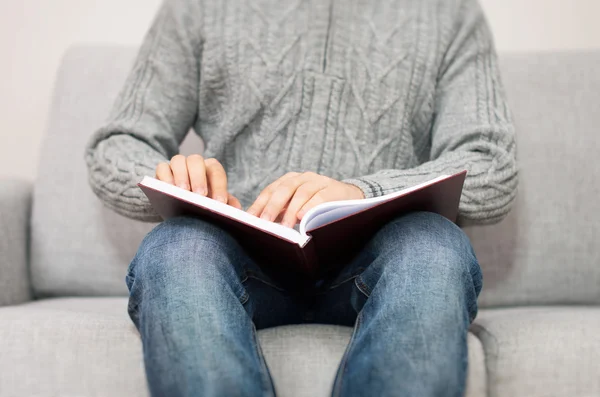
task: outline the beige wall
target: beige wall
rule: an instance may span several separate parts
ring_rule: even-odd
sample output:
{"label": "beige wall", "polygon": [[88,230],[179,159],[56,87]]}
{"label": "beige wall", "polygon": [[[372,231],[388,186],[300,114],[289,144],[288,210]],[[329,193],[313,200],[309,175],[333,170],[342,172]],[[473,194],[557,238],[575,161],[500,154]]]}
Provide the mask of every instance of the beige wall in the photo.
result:
{"label": "beige wall", "polygon": [[36,171],[39,147],[44,129],[54,76],[62,54],[69,45],[76,42],[99,42],[133,44],[140,41],[161,0],[0,0],[0,177],[11,176],[33,179]]}
{"label": "beige wall", "polygon": [[[9,176],[30,179],[34,177],[37,164],[37,155],[44,128],[54,75],[61,55],[70,44],[76,42],[96,42],[132,44],[140,41],[161,0],[0,0],[0,177]],[[496,37],[498,49],[502,51],[518,51],[593,48],[600,48],[600,0],[480,0],[486,10]]]}

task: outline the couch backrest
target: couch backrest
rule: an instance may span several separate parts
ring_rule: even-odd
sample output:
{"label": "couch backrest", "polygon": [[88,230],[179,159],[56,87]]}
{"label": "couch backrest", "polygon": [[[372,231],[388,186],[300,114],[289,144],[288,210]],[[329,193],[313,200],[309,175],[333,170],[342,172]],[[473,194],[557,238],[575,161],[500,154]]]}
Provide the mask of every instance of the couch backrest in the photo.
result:
{"label": "couch backrest", "polygon": [[[126,269],[144,236],[155,225],[129,220],[104,207],[90,189],[87,180],[87,170],[84,159],[84,148],[93,132],[99,127],[107,116],[114,99],[124,82],[137,52],[136,48],[125,47],[79,46],[71,48],[64,56],[55,85],[47,132],[42,148],[37,179],[35,183],[31,233],[31,273],[34,292],[39,297],[74,295],[79,296],[128,295],[124,280]],[[182,146],[182,152],[192,153],[202,149],[202,144],[195,134],[190,134]]]}
{"label": "couch backrest", "polygon": [[[600,148],[600,75],[596,67],[600,62],[600,52],[501,56],[503,75],[518,128],[518,153],[520,164],[520,191],[513,211],[506,220],[497,225],[467,229],[484,270],[485,287],[481,299],[481,306],[568,303],[600,303],[600,160],[597,156]],[[34,290],[38,296],[89,295],[126,295],[125,270],[143,237],[153,226],[124,218],[103,207],[88,186],[83,151],[91,133],[101,124],[125,78],[136,52],[135,48],[76,47],[66,54],[57,79],[47,135],[42,149],[39,172],[35,188],[32,221],[31,261]],[[183,153],[190,153],[199,148],[199,140],[192,138],[187,141]]]}
{"label": "couch backrest", "polygon": [[513,211],[498,225],[468,229],[484,272],[484,291],[480,300],[481,306],[501,306],[525,304],[557,304],[600,303],[600,68],[600,51],[583,53],[578,52],[510,55],[501,56],[502,73],[517,129],[517,153],[520,171],[519,191]]}

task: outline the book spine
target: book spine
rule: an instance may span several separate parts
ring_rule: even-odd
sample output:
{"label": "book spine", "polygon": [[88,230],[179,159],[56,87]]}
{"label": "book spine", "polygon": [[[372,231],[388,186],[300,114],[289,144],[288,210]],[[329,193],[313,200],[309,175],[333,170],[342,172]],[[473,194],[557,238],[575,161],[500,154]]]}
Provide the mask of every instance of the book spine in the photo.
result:
{"label": "book spine", "polygon": [[312,239],[303,247],[298,246],[298,251],[299,259],[307,273],[312,277],[316,277],[318,272],[318,259],[316,253],[315,246]]}

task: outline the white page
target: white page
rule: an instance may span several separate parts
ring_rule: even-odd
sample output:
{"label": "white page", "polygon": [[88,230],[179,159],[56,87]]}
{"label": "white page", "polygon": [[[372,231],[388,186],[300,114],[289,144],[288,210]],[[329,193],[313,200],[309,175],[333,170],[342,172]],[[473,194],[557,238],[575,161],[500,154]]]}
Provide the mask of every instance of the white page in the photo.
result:
{"label": "white page", "polygon": [[422,183],[387,195],[366,199],[336,201],[324,203],[310,210],[303,219],[300,225],[300,234],[306,234],[312,230],[336,220],[346,217],[350,215],[375,206],[381,203],[406,194],[437,182],[449,176],[443,175],[433,179]]}
{"label": "white page", "polygon": [[322,213],[315,215],[311,220],[307,222],[306,226],[306,230],[309,231],[316,229],[321,226],[342,218],[349,213],[354,213],[358,212],[355,207],[338,207]]}
{"label": "white page", "polygon": [[238,220],[243,223],[250,225],[262,230],[266,231],[303,246],[310,237],[301,235],[298,231],[291,228],[286,227],[278,223],[266,221],[239,209],[218,201],[178,187],[151,177],[145,176],[141,183],[143,185],[162,192],[185,201],[195,204],[213,211]]}

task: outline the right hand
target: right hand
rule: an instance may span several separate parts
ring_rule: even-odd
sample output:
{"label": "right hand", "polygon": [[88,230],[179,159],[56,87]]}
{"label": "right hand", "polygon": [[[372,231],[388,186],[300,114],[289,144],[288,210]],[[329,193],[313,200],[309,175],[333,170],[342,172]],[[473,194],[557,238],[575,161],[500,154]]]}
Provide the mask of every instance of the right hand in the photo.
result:
{"label": "right hand", "polygon": [[225,170],[218,160],[213,158],[205,159],[200,154],[195,154],[187,157],[180,155],[174,156],[169,163],[164,162],[159,164],[156,168],[156,178],[160,180],[177,186],[184,189],[216,200],[230,205],[239,209],[243,209],[238,199],[227,192],[227,178]]}

